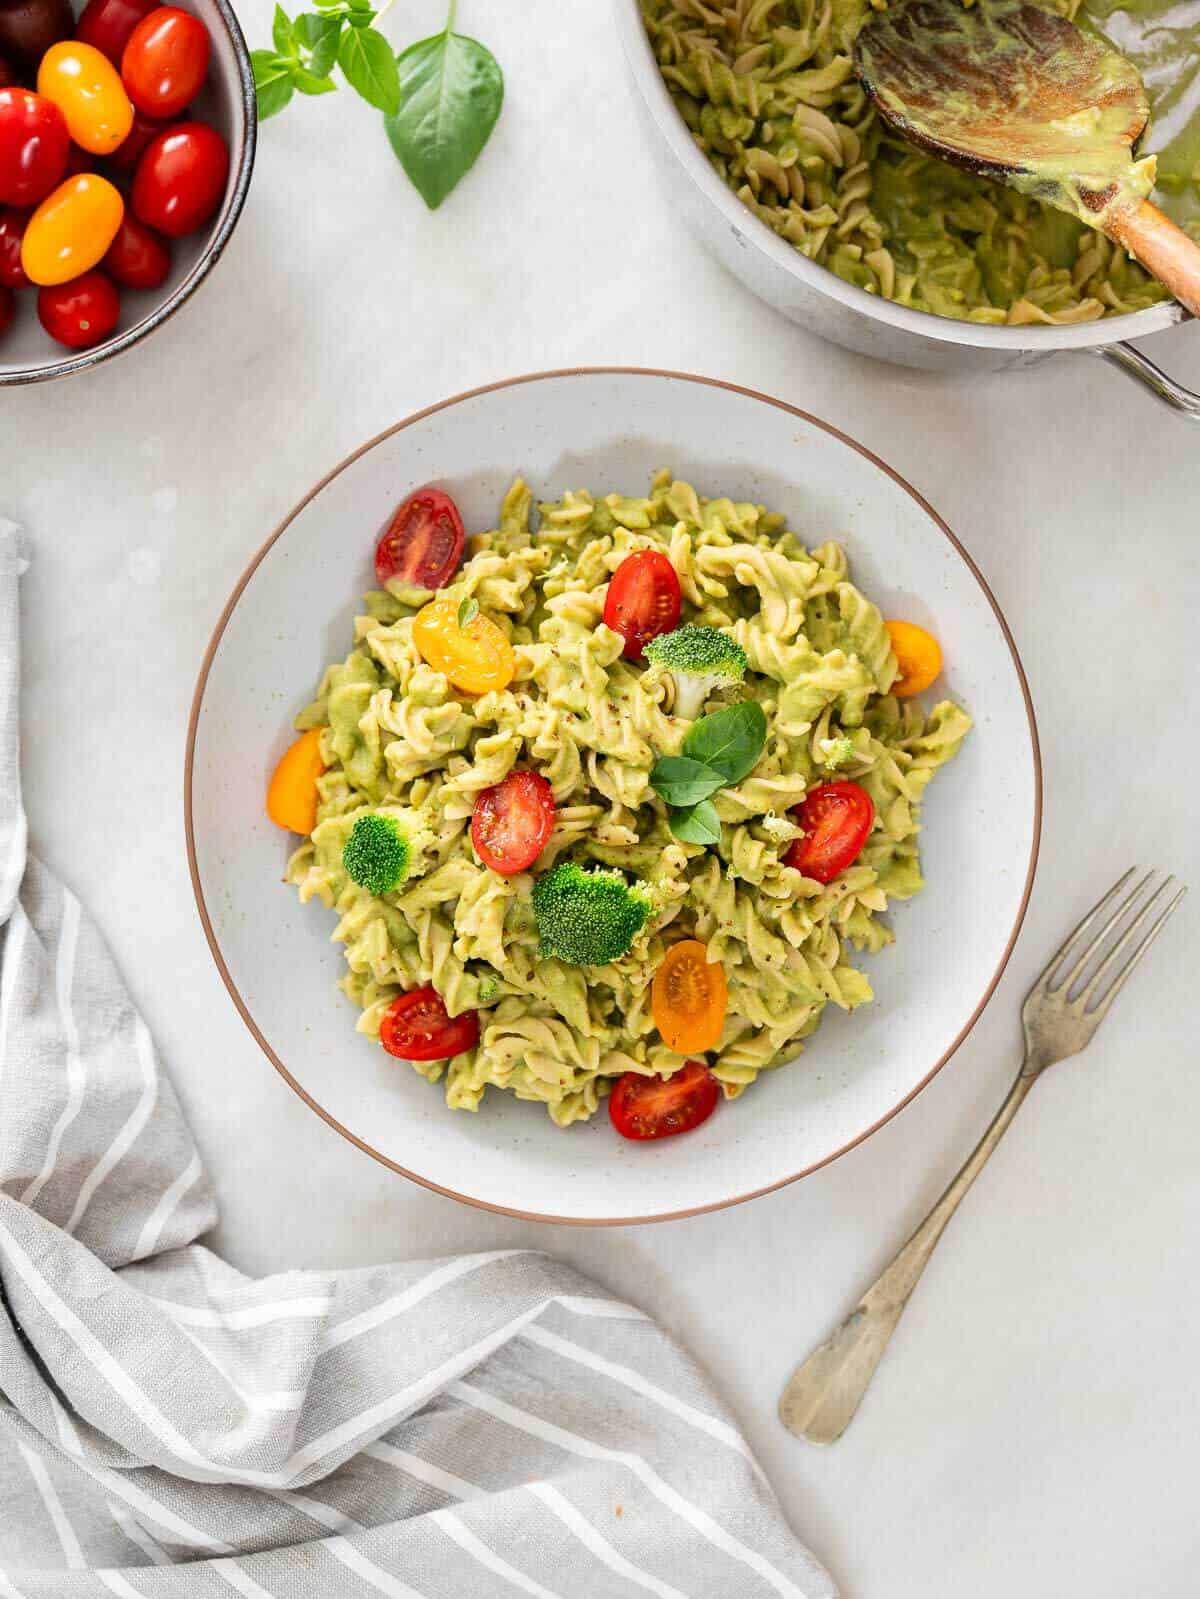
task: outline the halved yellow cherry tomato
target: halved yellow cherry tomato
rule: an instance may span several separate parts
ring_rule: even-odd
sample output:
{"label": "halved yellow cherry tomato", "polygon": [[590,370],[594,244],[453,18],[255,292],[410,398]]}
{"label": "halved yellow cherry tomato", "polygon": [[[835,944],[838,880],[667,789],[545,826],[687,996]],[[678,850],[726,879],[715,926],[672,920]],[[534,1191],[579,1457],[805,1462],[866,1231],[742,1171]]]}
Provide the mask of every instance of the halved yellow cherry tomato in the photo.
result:
{"label": "halved yellow cherry tomato", "polygon": [[267,811],[270,819],[283,828],[299,834],[309,835],[315,826],[318,801],[317,780],[326,769],[320,753],[321,728],[315,728],[306,732],[289,747],[280,760],[270,781],[267,798]]}
{"label": "halved yellow cherry tomato", "polygon": [[446,676],[453,685],[464,692],[477,695],[504,689],[511,682],[516,670],[515,656],[510,642],[499,626],[481,613],[477,613],[463,628],[458,623],[459,602],[450,597],[432,601],[419,612],[413,623],[413,639],[420,654],[429,665]]}
{"label": "halved yellow cherry tomato", "polygon": [[921,627],[908,621],[892,620],[885,623],[901,673],[891,689],[891,693],[901,698],[913,696],[927,689],[942,672],[942,657],[940,647],[936,639]]}
{"label": "halved yellow cherry tomato", "polygon": [[100,262],[119,230],[124,214],[124,202],[119,191],[107,180],[89,172],[66,179],[37,207],[26,227],[21,246],[21,265],[28,279],[41,286],[59,285],[82,275]]}
{"label": "halved yellow cherry tomato", "polygon": [[688,940],[670,946],[653,979],[651,998],[654,1021],[664,1042],[671,1049],[681,1054],[700,1053],[713,1048],[719,1040],[724,1024],[728,1001],[727,983],[722,966],[708,963],[706,946],[697,940]]}
{"label": "halved yellow cherry tomato", "polygon": [[111,62],[95,47],[77,40],[65,40],[52,46],[44,55],[38,70],[37,92],[57,104],[64,115],[71,138],[81,149],[97,155],[109,155],[118,148],[132,129],[134,110],[119,74]]}

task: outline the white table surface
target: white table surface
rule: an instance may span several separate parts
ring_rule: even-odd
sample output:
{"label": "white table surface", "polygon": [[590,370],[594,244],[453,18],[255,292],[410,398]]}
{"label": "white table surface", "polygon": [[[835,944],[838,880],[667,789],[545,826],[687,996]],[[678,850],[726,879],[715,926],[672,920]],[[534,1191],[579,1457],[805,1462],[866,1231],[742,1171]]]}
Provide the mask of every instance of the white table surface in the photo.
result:
{"label": "white table surface", "polygon": [[[376,116],[348,93],[297,102],[263,128],[253,192],[225,260],[192,303],[143,347],[92,374],[0,396],[0,510],[26,525],[36,550],[25,588],[25,770],[34,843],[99,917],[161,1045],[219,1187],[223,1218],[216,1245],[247,1272],[354,1264],[526,1244],[555,1251],[662,1319],[709,1365],[760,1455],[795,1527],[854,1599],[1041,1599],[1194,1596],[1200,1541],[1196,1508],[1200,1074],[1195,1035],[1200,893],[1181,911],[1087,1055],[1046,1078],[941,1245],[858,1419],[840,1445],[822,1452],[787,1435],[774,1416],[778,1388],[917,1222],[989,1117],[1018,1061],[1020,996],[1066,927],[1131,860],[1200,875],[1196,841],[1200,436],[1099,362],[1078,356],[977,385],[874,364],[804,334],[755,301],[696,249],[665,210],[638,139],[631,92],[605,4],[461,4],[460,27],[483,34],[507,71],[508,103],[482,163],[438,214],[428,214],[393,160]],[[199,659],[222,604],[253,549],[316,479],[366,438],[425,403],[522,371],[590,363],[658,365],[730,379],[797,403],[860,439],[910,478],[957,530],[989,577],[1021,647],[1040,716],[1047,790],[1042,862],[1022,940],[991,1006],[953,1062],[913,1104],[866,1144],[808,1180],[750,1205],[658,1228],[551,1229],[479,1212],[421,1190],[372,1163],[318,1120],[275,1075],[239,1021],[212,964],[193,905],[184,852],[181,791],[185,725]],[[1191,326],[1148,347],[1181,378],[1200,387],[1200,334]],[[433,0],[408,0],[385,24],[398,46],[439,25]],[[243,0],[252,45],[267,42],[268,0]]]}

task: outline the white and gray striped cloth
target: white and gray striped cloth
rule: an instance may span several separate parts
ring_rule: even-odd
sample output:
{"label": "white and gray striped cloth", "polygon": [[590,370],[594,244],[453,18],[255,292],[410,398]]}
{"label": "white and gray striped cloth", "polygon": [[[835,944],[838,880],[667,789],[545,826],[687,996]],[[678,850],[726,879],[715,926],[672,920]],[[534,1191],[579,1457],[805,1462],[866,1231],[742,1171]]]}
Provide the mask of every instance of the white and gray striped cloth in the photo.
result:
{"label": "white and gray striped cloth", "polygon": [[214,1194],[148,1033],[80,903],[28,854],[18,772],[18,542],[15,528],[0,522],[0,1599],[301,1599],[332,1593],[354,1599],[466,1599],[521,1594],[568,1599],[617,1596],[816,1599],[835,1593],[830,1579],[792,1535],[744,1440],[697,1367],[655,1324],[549,1257],[514,1251],[335,1273],[294,1272],[258,1281],[244,1277],[197,1242],[215,1222]]}

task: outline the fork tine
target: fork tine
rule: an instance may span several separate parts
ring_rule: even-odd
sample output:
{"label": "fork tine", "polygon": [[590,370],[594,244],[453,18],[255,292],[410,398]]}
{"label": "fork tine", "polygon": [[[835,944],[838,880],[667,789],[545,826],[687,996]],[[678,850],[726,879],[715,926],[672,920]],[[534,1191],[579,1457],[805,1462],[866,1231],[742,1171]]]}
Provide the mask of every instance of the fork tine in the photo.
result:
{"label": "fork tine", "polygon": [[1116,895],[1126,884],[1133,875],[1137,868],[1131,866],[1103,897],[1087,912],[1052,958],[1034,986],[1048,986],[1079,938]]}
{"label": "fork tine", "polygon": [[[1172,876],[1168,875],[1128,924],[1078,996],[1075,1002],[1086,1007],[1099,989],[1101,981],[1130,940],[1175,880]],[[1102,935],[1098,935],[1093,948],[1098,946]],[[1145,887],[1145,879],[1138,889]],[[1080,968],[1085,963],[1081,959]]]}
{"label": "fork tine", "polygon": [[1104,996],[1088,1015],[1099,1021],[1107,1012],[1116,996],[1141,958],[1186,894],[1187,888],[1184,884],[1178,890],[1131,953],[1124,967],[1118,974]]}
{"label": "fork tine", "polygon": [[1056,986],[1056,991],[1067,993],[1082,977],[1089,962],[1112,930],[1134,907],[1138,899],[1154,876],[1153,868],[1136,885],[1115,908],[1090,941],[1060,984]]}

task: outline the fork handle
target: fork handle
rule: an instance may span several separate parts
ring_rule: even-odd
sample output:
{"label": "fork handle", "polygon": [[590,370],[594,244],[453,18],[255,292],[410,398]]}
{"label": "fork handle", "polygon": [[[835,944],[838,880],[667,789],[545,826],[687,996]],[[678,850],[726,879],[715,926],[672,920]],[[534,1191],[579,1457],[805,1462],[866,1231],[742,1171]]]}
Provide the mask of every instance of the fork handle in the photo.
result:
{"label": "fork handle", "polygon": [[833,1334],[794,1371],[778,1403],[780,1418],[792,1432],[815,1443],[836,1442],[854,1416],[897,1323],[945,1227],[1006,1131],[1037,1077],[1023,1068],[983,1136],[924,1220]]}

